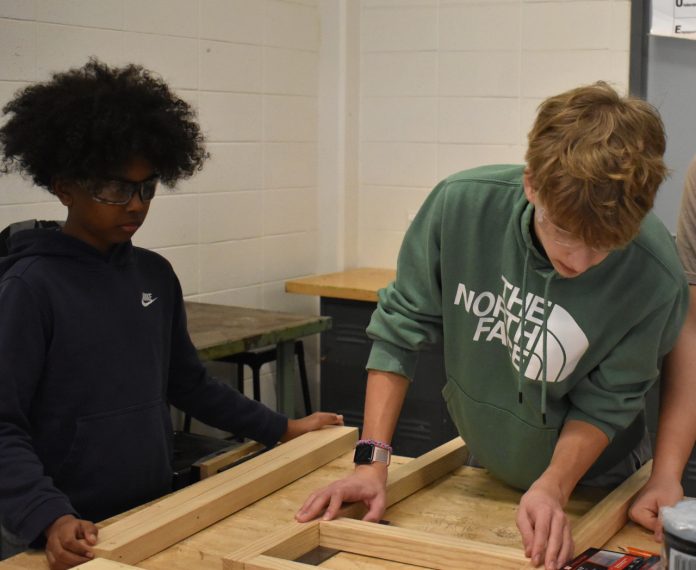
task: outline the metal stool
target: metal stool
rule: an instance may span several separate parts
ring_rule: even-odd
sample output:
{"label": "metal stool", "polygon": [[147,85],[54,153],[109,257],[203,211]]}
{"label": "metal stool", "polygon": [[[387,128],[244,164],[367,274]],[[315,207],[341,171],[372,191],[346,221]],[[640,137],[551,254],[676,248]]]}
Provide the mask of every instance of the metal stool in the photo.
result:
{"label": "metal stool", "polygon": [[[253,399],[260,401],[260,370],[263,365],[277,360],[277,351],[274,347],[264,350],[243,352],[219,359],[219,361],[232,363],[237,365],[237,389],[244,395],[244,366],[248,366],[252,369]],[[312,411],[304,353],[303,341],[297,340],[294,345],[295,354],[297,358],[301,385],[306,415],[310,415]],[[187,413],[184,417],[183,432],[190,432],[191,416]]]}

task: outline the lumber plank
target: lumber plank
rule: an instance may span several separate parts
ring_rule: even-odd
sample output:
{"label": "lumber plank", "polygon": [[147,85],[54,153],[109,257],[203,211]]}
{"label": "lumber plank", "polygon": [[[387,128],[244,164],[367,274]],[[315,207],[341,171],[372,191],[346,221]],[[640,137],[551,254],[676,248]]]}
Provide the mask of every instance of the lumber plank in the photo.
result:
{"label": "lumber plank", "polygon": [[301,523],[293,522],[270,534],[246,546],[235,551],[233,555],[223,559],[223,570],[244,570],[247,562],[259,556],[264,555],[292,560],[319,546],[319,521],[315,520],[308,523]]}
{"label": "lumber plank", "polygon": [[[357,439],[357,428],[330,427],[306,434],[245,463],[192,486],[201,485],[204,489],[203,493],[193,492],[187,493],[185,489],[104,528],[100,532],[100,542],[94,549],[97,556],[130,564],[135,564],[243,508],[348,451],[354,446]],[[204,486],[207,481],[216,481],[214,486]]]}
{"label": "lumber plank", "polygon": [[236,461],[252,453],[262,450],[264,446],[257,442],[247,442],[231,450],[220,453],[212,457],[194,463],[194,467],[198,467],[200,479],[204,479],[216,474],[223,468]]}
{"label": "lumber plank", "polygon": [[[458,437],[391,471],[387,483],[387,507],[399,501],[462,465],[468,456],[468,451],[462,439]],[[240,570],[245,567],[243,563],[263,553],[277,552],[271,549],[273,545],[283,543],[296,534],[298,528],[313,523],[299,523],[293,522],[277,531],[234,552],[223,558],[223,569],[228,570]],[[359,517],[367,510],[361,502],[343,506],[339,512],[339,517]],[[296,557],[305,552],[299,552]]]}
{"label": "lumber plank", "polygon": [[102,530],[102,534],[110,538],[141,526],[145,523],[150,524],[159,516],[169,517],[172,509],[178,506],[185,505],[212,493],[217,493],[229,486],[230,480],[236,480],[243,476],[262,469],[268,470],[277,463],[279,457],[291,456],[295,458],[302,458],[305,451],[317,449],[336,440],[341,440],[341,447],[347,447],[345,441],[357,436],[357,430],[353,428],[336,427],[332,426],[316,432],[312,432],[283,444],[247,462],[241,464],[226,472],[221,473],[214,477],[207,478],[149,505],[146,512],[136,512],[113,523]]}
{"label": "lumber plank", "polygon": [[139,570],[137,567],[101,558],[98,558],[75,567],[81,570]]}
{"label": "lumber plank", "polygon": [[346,552],[435,569],[444,569],[479,570],[483,568],[495,568],[501,570],[517,570],[528,567],[528,561],[522,552],[517,549],[409,529],[393,527],[349,519],[338,519],[334,521],[321,521],[320,526],[320,545]]}
{"label": "lumber plank", "polygon": [[[169,513],[174,506],[191,501],[216,488],[228,484],[230,477],[229,473],[221,473],[214,477],[209,477],[156,501],[105,526],[100,531],[100,537],[105,536],[110,539],[127,531],[139,527],[145,521],[152,521],[160,515]],[[248,462],[240,464],[234,468],[234,478],[270,464],[276,456],[265,453]],[[301,442],[298,438],[283,444],[285,452],[295,452],[301,449]],[[147,509],[146,516],[136,516],[138,512]]]}
{"label": "lumber plank", "polygon": [[[387,500],[386,507],[390,507],[436,480],[463,465],[469,456],[469,452],[464,442],[459,436],[393,470],[388,474],[387,489]],[[345,506],[340,509],[338,517],[355,518],[362,517],[368,509],[361,503],[354,503]]]}
{"label": "lumber plank", "polygon": [[572,532],[576,553],[580,553],[591,547],[600,548],[612,538],[628,522],[628,509],[633,499],[648,480],[652,467],[652,460],[647,462],[635,473],[615,489],[580,519],[575,525]]}

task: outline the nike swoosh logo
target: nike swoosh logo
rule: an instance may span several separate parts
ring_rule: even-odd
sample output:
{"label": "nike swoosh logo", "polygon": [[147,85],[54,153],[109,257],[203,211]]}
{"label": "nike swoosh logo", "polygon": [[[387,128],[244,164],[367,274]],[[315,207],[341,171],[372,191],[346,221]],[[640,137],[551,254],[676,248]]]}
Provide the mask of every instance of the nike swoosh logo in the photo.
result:
{"label": "nike swoosh logo", "polygon": [[150,299],[147,300],[142,298],[141,303],[143,307],[147,307],[157,300],[159,298],[154,298]]}

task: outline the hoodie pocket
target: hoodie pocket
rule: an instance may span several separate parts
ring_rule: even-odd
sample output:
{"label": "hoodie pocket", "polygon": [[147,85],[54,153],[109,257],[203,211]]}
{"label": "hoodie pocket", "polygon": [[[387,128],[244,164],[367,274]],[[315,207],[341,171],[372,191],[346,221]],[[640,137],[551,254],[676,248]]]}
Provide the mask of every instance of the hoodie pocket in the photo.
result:
{"label": "hoodie pocket", "polygon": [[66,459],[55,478],[56,486],[67,494],[74,506],[82,516],[92,519],[102,519],[167,493],[171,488],[171,459],[172,455],[168,407],[160,400],[117,410],[82,417],[77,420],[76,434]]}
{"label": "hoodie pocket", "polygon": [[450,414],[461,436],[479,463],[490,471],[492,475],[517,488],[525,490],[540,476],[547,467],[551,459],[559,433],[556,427],[539,427],[526,422],[511,412],[486,402],[474,400],[458,385],[449,377],[443,393]]}

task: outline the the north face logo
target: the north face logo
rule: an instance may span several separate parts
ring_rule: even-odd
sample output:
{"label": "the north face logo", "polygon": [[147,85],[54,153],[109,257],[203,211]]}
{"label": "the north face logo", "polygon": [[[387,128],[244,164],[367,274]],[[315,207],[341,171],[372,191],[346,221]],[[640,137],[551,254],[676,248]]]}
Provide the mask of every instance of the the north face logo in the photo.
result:
{"label": "the north face logo", "polygon": [[[525,313],[524,332],[521,327],[522,323],[521,317],[523,304],[519,287],[512,285],[506,278],[501,276],[503,283],[503,294],[495,294],[489,291],[479,292],[467,289],[464,283],[459,284],[454,302],[455,305],[464,305],[465,310],[478,318],[473,340],[480,342],[490,342],[496,340],[508,348],[512,364],[518,371],[522,361],[526,363],[524,376],[533,380],[541,381],[543,354],[543,324],[544,298],[528,292],[524,303]],[[589,342],[585,334],[569,313],[562,306],[549,304],[546,332],[547,338],[547,381],[554,382],[563,381],[571,374],[589,346]]]}
{"label": "the north face logo", "polygon": [[[547,381],[551,382],[562,381],[573,371],[589,346],[589,342],[585,334],[567,311],[559,305],[554,305],[548,317],[547,328]],[[535,380],[542,381],[543,341],[540,330],[538,334],[538,340],[532,351],[530,359],[529,351],[525,349],[525,358],[529,360],[524,373],[525,377]]]}

